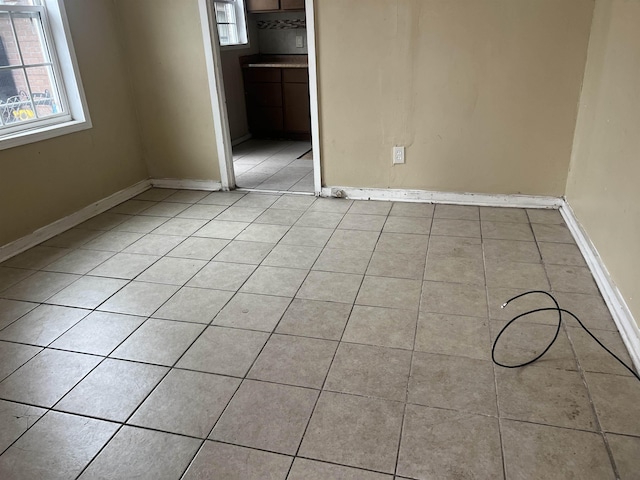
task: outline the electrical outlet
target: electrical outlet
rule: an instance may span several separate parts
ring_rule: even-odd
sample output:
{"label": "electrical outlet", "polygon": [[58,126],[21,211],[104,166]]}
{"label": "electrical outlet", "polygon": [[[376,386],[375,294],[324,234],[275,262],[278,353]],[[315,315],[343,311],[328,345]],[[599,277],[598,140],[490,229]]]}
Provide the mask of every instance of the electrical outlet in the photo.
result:
{"label": "electrical outlet", "polygon": [[403,146],[394,146],[393,151],[393,164],[404,164],[405,162],[405,147]]}
{"label": "electrical outlet", "polygon": [[300,35],[296,35],[296,47],[299,48],[303,48],[304,46],[304,36]]}

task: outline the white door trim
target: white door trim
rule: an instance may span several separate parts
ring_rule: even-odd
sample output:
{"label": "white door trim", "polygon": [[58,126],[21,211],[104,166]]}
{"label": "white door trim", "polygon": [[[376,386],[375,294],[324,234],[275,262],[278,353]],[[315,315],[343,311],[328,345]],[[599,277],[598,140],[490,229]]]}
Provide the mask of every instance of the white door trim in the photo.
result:
{"label": "white door trim", "polygon": [[211,0],[198,0],[205,57],[208,79],[216,143],[222,188],[224,190],[235,189],[235,176],[233,166],[233,159],[230,132],[223,78],[217,28],[211,28],[216,24]]}
{"label": "white door trim", "polygon": [[[209,86],[216,144],[219,162],[222,190],[230,190],[236,187],[233,163],[232,145],[227,111],[219,43],[215,26],[215,20],[211,0],[198,0]],[[314,175],[314,190],[317,197],[321,192],[321,162],[318,96],[317,65],[315,34],[315,12],[314,8],[315,0],[305,0],[307,23],[307,40],[309,64],[309,84]]]}

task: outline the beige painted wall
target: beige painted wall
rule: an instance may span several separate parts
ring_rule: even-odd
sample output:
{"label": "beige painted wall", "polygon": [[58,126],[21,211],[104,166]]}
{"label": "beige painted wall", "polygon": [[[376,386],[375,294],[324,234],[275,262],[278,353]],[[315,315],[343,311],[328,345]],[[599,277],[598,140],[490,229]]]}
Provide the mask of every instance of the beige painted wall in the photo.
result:
{"label": "beige painted wall", "polygon": [[4,245],[109,195],[147,178],[146,167],[143,162],[130,89],[127,81],[124,55],[118,40],[113,2],[109,0],[66,0],[66,4],[71,31],[93,125],[92,129],[28,145],[0,151],[0,245]]}
{"label": "beige painted wall", "polygon": [[197,0],[115,0],[122,28],[123,42],[126,46],[135,97],[135,103],[140,123],[144,158],[152,178],[165,178],[211,180],[220,179],[208,82],[198,4]]}
{"label": "beige painted wall", "polygon": [[[320,0],[316,4],[323,173],[323,184],[368,187],[416,188],[442,191],[534,194],[559,196],[564,194],[594,0]],[[390,160],[393,145],[407,145],[407,165],[393,167]]]}
{"label": "beige painted wall", "polygon": [[587,65],[567,189],[567,198],[576,215],[594,244],[637,321],[640,321],[640,213],[640,3],[636,0],[597,0]]}

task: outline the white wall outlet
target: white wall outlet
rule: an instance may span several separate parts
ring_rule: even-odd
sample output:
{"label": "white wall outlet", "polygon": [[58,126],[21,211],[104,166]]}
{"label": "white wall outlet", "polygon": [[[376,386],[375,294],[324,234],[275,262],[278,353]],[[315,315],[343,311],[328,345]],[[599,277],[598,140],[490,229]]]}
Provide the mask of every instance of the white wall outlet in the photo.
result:
{"label": "white wall outlet", "polygon": [[404,164],[405,162],[405,147],[403,146],[394,146],[393,151],[393,164]]}
{"label": "white wall outlet", "polygon": [[304,36],[302,35],[296,35],[296,47],[299,48],[303,48],[304,46]]}

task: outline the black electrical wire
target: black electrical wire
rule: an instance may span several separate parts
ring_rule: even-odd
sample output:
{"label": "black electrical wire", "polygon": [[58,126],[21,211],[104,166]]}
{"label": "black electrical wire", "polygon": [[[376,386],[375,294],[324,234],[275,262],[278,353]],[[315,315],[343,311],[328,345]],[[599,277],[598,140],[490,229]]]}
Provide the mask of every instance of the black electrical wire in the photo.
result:
{"label": "black electrical wire", "polygon": [[[631,373],[636,379],[640,381],[640,376],[628,365],[624,362],[591,333],[591,332],[580,320],[576,315],[569,311],[560,307],[554,296],[546,291],[535,290],[520,294],[510,299],[500,307],[504,308],[511,302],[522,297],[532,294],[543,294],[549,297],[555,305],[555,307],[540,308],[531,310],[520,314],[511,319],[500,331],[495,340],[492,349],[492,359],[495,364],[507,368],[519,368],[533,363],[542,357],[551,347],[557,339],[560,331],[563,312],[574,318],[585,331],[606,351]],[[524,363],[510,365],[504,364],[496,360],[495,355],[496,346],[500,338],[507,328],[517,320],[526,316],[543,311],[556,311],[558,314],[558,321],[555,333],[553,338],[542,352],[534,358]]]}

